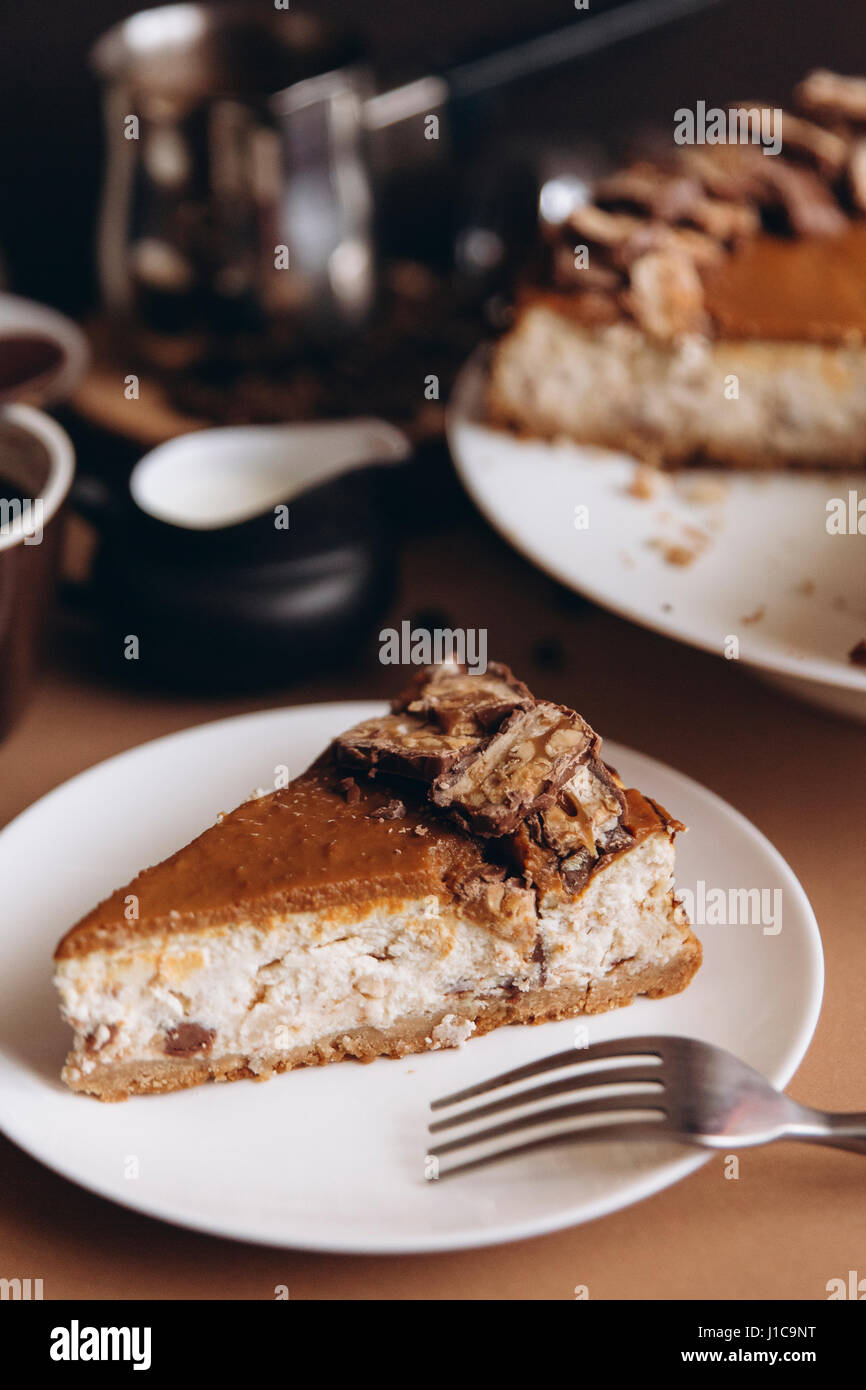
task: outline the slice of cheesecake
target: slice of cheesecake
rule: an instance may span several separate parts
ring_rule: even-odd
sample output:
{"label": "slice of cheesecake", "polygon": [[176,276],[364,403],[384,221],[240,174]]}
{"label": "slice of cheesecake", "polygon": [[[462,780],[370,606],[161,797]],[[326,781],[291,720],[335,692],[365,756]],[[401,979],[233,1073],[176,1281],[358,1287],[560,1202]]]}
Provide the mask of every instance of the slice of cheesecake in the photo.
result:
{"label": "slice of cheesecake", "polygon": [[488,396],[490,422],[548,438],[560,436],[634,455],[667,468],[700,463],[743,469],[863,467],[866,456],[866,81],[817,72],[800,84],[795,97],[805,115],[782,115],[780,154],[772,155],[751,144],[673,146],[667,157],[635,165],[600,181],[592,198],[551,229],[545,270],[520,296],[513,325],[495,350]]}
{"label": "slice of cheesecake", "polygon": [[351,1058],[365,1060],[451,1046],[506,1023],[540,1022],[627,1004],[637,995],[661,996],[682,990],[698,967],[702,952],[673,893],[674,833],[683,828],[655,803],[623,785],[602,760],[600,739],[574,711],[537,699],[502,666],[476,676],[450,665],[423,672],[388,714],[350,729],[290,786],[241,805],[165,862],[145,870],[75,925],[57,948],[55,976],[63,1014],[76,1036],[62,1077],[71,1088],[107,1100],[186,1087],[210,1079],[262,1078],[297,1066]]}

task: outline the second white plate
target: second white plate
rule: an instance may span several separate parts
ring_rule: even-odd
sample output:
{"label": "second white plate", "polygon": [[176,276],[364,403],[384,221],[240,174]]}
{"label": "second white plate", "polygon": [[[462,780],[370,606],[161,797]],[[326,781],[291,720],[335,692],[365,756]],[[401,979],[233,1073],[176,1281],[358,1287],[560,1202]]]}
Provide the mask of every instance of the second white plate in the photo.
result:
{"label": "second white plate", "polygon": [[[0,1125],[17,1144],[66,1177],[125,1206],[196,1229],[268,1244],[341,1252],[420,1252],[485,1245],[567,1227],[633,1203],[691,1173],[706,1156],[670,1143],[609,1144],[545,1152],[440,1183],[424,1181],[423,1164],[430,1100],[512,1067],[575,1045],[575,1021],[501,1029],[460,1049],[362,1065],[346,1063],[288,1073],[262,1085],[246,1081],[105,1105],[65,1090],[58,1075],[70,1036],[59,1017],[51,979],[51,955],[61,933],[97,900],[198,833],[260,785],[271,785],[278,764],[297,774],[341,729],[384,710],[367,703],[280,709],[209,724],[141,746],[95,767],[43,798],[0,833]],[[693,894],[706,959],[694,982],[682,995],[588,1018],[588,1041],[658,1032],[692,1035],[727,1047],[782,1086],[789,1080],[807,1047],[819,1013],[823,959],[814,915],[796,877],[767,840],[736,811],[690,779],[636,752],[608,743],[606,753],[626,780],[661,800],[692,828],[678,843],[678,883]],[[743,921],[730,890],[757,891],[764,921]],[[701,904],[719,903],[712,890],[724,893],[730,924],[705,924]]]}
{"label": "second white plate", "polygon": [[[522,553],[562,583],[632,621],[724,657],[730,651],[794,694],[853,717],[866,719],[866,669],[847,660],[849,651],[866,636],[866,538],[855,530],[839,535],[827,531],[828,502],[838,501],[850,526],[850,493],[866,499],[866,474],[748,474],[701,470],[659,476],[653,497],[634,496],[635,460],[627,455],[572,444],[520,438],[484,424],[485,353],[480,352],[464,367],[453,394],[448,417],[449,443],[460,478],[483,514]],[[671,562],[693,556],[686,565]]]}

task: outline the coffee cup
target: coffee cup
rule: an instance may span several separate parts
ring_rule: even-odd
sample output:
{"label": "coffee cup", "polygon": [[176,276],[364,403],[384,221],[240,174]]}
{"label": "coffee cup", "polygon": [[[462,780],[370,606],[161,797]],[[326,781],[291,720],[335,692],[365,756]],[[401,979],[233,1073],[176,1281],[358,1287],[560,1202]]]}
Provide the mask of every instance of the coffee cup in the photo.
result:
{"label": "coffee cup", "polygon": [[74,476],[74,452],[70,439],[55,421],[34,407],[17,404],[0,409],[0,740],[7,735],[21,712],[34,675],[51,605],[58,560],[62,510]]}

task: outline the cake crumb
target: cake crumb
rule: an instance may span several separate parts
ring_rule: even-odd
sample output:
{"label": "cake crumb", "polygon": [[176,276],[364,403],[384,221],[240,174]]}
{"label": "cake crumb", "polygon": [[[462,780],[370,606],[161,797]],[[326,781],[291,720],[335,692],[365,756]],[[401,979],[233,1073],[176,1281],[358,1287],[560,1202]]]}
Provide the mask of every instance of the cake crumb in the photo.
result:
{"label": "cake crumb", "polygon": [[626,490],[629,495],[640,500],[652,500],[657,494],[659,487],[661,475],[657,469],[645,463],[637,463],[631,481]]}
{"label": "cake crumb", "polygon": [[752,625],[762,620],[765,615],[766,610],[764,605],[760,605],[752,614],[741,616],[740,620],[743,625]]}
{"label": "cake crumb", "polygon": [[697,557],[697,552],[680,545],[667,545],[664,550],[664,555],[665,559],[668,564],[680,567],[685,567],[691,565]]}
{"label": "cake crumb", "polygon": [[473,1021],[454,1014],[449,1014],[444,1016],[440,1023],[433,1029],[431,1043],[433,1050],[448,1047],[460,1047],[477,1028]]}
{"label": "cake crumb", "polygon": [[684,545],[660,540],[650,541],[651,546],[661,552],[666,563],[673,566],[686,567],[692,564],[698,557],[699,551]]}
{"label": "cake crumb", "polygon": [[649,547],[659,550],[667,564],[679,567],[687,567],[696,561],[708,546],[710,538],[706,532],[691,526],[685,526],[681,540],[674,541],[660,538],[653,538],[647,543]]}
{"label": "cake crumb", "polygon": [[709,505],[719,503],[727,497],[727,488],[724,482],[713,479],[702,479],[691,482],[681,490],[681,494],[686,502],[695,505]]}

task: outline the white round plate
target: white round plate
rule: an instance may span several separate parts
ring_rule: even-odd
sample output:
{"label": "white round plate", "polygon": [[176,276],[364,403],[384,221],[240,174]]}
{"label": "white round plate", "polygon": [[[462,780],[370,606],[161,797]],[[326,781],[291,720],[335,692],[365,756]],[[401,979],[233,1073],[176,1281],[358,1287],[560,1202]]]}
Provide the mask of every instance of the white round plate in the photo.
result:
{"label": "white round plate", "polygon": [[[629,455],[572,444],[522,438],[484,424],[485,353],[479,353],[467,363],[455,387],[448,414],[448,439],[461,481],[484,515],[521,553],[565,585],[630,620],[723,657],[731,637],[737,638],[740,658],[793,694],[850,716],[866,719],[866,668],[849,663],[848,652],[866,636],[866,539],[858,533],[828,534],[828,501],[839,499],[848,522],[849,493],[866,500],[866,473],[746,474],[698,470],[658,476],[656,495],[647,499],[633,496],[636,461]],[[688,565],[670,563],[671,548],[696,556]]]}
{"label": "white round plate", "polygon": [[[278,764],[299,773],[339,730],[383,711],[380,705],[350,703],[275,710],[212,723],[149,743],[98,765],[43,798],[0,833],[0,953],[0,1124],[18,1145],[69,1179],[126,1206],[195,1229],[267,1244],[340,1252],[419,1252],[485,1245],[567,1227],[639,1200],[692,1172],[706,1156],[670,1143],[610,1144],[552,1150],[437,1183],[425,1183],[423,1165],[429,1101],[501,1070],[573,1046],[575,1022],[502,1029],[456,1050],[363,1065],[345,1063],[284,1074],[264,1084],[242,1081],[106,1105],[66,1091],[58,1074],[70,1036],[59,1018],[50,978],[52,949],[66,928],[108,892],[191,838],[259,786],[271,785]],[[726,1046],[782,1086],[789,1080],[808,1046],[819,1013],[823,972],[819,932],[807,898],[791,870],[761,834],[727,804],[677,772],[621,746],[605,745],[620,774],[666,804],[692,828],[679,842],[678,881],[684,887],[780,890],[782,930],[770,935],[761,925],[697,926],[706,951],[703,967],[685,994],[586,1019],[590,1041],[658,1032],[692,1035]]]}

